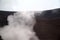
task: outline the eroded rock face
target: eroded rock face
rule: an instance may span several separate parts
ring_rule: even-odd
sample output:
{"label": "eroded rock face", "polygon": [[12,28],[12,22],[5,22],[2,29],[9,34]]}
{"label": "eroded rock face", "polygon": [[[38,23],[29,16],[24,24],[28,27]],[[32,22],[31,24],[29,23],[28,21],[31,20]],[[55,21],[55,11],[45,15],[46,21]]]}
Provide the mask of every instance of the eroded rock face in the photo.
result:
{"label": "eroded rock face", "polygon": [[40,39],[41,40],[60,40],[60,8],[58,9],[56,9],[43,11],[41,13],[37,13],[40,15],[35,15],[36,19],[36,23],[34,27],[34,29],[36,33]]}
{"label": "eroded rock face", "polygon": [[6,25],[8,25],[7,17],[10,15],[12,15],[16,12],[8,11],[0,11],[0,27],[2,27]]}
{"label": "eroded rock face", "polygon": [[[8,25],[8,23],[7,19],[9,15],[12,15],[16,12],[8,11],[0,11],[0,30],[1,32],[1,28],[2,28],[7,25]],[[0,34],[0,40],[3,40],[1,36]]]}

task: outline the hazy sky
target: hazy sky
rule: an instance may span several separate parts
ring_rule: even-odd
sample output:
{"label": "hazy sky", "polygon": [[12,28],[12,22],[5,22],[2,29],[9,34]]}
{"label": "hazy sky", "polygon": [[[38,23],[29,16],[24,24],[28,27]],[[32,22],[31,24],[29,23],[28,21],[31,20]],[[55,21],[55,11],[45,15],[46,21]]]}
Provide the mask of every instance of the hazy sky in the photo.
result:
{"label": "hazy sky", "polygon": [[60,8],[59,1],[60,0],[0,0],[0,10],[15,11],[36,11],[45,10],[49,9]]}

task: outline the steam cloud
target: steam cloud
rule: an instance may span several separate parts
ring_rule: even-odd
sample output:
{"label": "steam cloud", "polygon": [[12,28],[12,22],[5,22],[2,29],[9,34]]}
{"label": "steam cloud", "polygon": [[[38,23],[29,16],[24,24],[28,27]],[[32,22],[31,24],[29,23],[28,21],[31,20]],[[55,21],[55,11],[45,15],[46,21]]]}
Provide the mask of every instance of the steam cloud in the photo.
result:
{"label": "steam cloud", "polygon": [[37,36],[36,37],[34,30],[33,32],[33,27],[35,23],[34,14],[34,12],[18,12],[13,15],[8,16],[8,20],[7,18],[8,22],[8,25],[1,29],[0,34],[4,40],[39,40]]}

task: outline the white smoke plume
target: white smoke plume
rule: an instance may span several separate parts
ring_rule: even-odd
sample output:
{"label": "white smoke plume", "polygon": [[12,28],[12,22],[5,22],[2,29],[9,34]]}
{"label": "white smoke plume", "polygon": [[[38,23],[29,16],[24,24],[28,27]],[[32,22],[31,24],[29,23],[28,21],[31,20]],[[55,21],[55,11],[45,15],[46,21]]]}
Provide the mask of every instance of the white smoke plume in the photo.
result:
{"label": "white smoke plume", "polygon": [[34,16],[34,12],[18,12],[13,15],[8,16],[8,20],[7,18],[8,21],[8,25],[1,29],[0,34],[2,36],[3,40],[39,40],[37,36],[36,37],[34,30],[33,32],[33,27],[36,21],[35,22]]}

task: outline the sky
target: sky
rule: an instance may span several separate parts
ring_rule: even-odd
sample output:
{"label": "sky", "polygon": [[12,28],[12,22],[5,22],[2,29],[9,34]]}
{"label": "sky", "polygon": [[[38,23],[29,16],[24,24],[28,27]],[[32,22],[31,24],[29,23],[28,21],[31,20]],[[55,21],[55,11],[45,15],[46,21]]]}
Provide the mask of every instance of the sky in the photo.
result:
{"label": "sky", "polygon": [[0,10],[11,11],[38,11],[47,10],[51,9],[60,8],[60,4],[59,6],[60,2],[59,4],[60,1],[58,0],[0,0]]}

